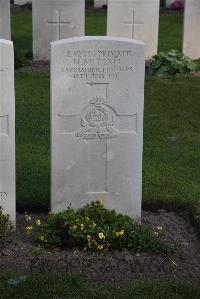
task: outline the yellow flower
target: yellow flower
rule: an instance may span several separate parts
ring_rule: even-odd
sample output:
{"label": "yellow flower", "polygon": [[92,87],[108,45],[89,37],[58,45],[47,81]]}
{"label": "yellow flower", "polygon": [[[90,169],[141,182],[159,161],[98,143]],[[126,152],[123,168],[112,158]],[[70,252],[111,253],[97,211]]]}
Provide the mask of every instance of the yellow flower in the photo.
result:
{"label": "yellow flower", "polygon": [[41,224],[41,220],[40,219],[36,219],[36,225],[40,226]]}
{"label": "yellow flower", "polygon": [[84,224],[81,224],[81,230],[85,229],[84,228]]}
{"label": "yellow flower", "polygon": [[98,244],[97,247],[98,250],[102,250],[104,246],[105,245],[102,245]]}
{"label": "yellow flower", "polygon": [[99,239],[105,239],[105,237],[104,233],[100,232],[102,233],[98,233]]}
{"label": "yellow flower", "polygon": [[160,231],[163,229],[162,226],[157,226],[157,230],[161,230]]}
{"label": "yellow flower", "polygon": [[33,227],[31,226],[27,227],[26,226],[26,231],[28,234],[32,232]]}
{"label": "yellow flower", "polygon": [[120,231],[118,233],[118,231],[115,233],[117,237],[120,236],[122,236],[124,234],[124,230],[122,230]]}
{"label": "yellow flower", "polygon": [[76,230],[77,229],[77,225],[73,225],[71,228],[71,229]]}
{"label": "yellow flower", "polygon": [[159,235],[160,234],[156,231],[155,230],[154,234],[157,238]]}
{"label": "yellow flower", "polygon": [[96,203],[102,206],[104,206],[105,202],[103,198],[100,198],[96,200]]}

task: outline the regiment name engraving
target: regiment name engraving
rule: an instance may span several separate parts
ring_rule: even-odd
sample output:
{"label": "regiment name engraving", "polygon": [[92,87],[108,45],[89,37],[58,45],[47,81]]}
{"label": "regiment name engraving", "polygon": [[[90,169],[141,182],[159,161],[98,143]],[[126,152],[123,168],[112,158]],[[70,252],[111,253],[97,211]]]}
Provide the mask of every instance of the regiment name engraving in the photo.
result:
{"label": "regiment name engraving", "polygon": [[62,68],[62,72],[66,72],[70,74],[70,76],[76,79],[115,79],[119,78],[125,74],[129,73],[134,71],[133,58],[135,55],[134,51],[124,50],[119,51],[105,50],[93,51],[79,50],[77,51],[67,51],[66,54],[67,63],[65,67]]}

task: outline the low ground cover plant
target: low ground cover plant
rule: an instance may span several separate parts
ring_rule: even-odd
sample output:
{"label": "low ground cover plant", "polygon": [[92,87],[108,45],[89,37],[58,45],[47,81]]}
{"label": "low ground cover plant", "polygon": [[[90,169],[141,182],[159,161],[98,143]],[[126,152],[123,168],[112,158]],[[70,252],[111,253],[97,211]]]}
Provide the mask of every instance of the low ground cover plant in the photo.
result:
{"label": "low ground cover plant", "polygon": [[4,243],[10,236],[10,235],[13,230],[13,226],[10,220],[9,221],[9,217],[10,216],[3,214],[3,210],[0,206],[0,249],[1,247]]}
{"label": "low ground cover plant", "polygon": [[173,49],[168,52],[162,52],[152,58],[150,62],[150,73],[162,77],[174,77],[186,75],[190,73],[191,72],[197,71],[199,67],[197,63],[193,61],[182,53],[175,49]]}
{"label": "low ground cover plant", "polygon": [[44,246],[49,246],[66,248],[77,246],[90,250],[100,252],[104,252],[110,249],[117,249],[119,250],[125,248],[138,252],[142,251],[163,252],[167,253],[173,251],[175,248],[175,244],[166,242],[163,237],[163,230],[161,226],[157,226],[153,232],[145,225],[140,225],[129,217],[124,215],[118,214],[113,210],[109,210],[104,207],[104,203],[102,199],[100,199],[77,211],[70,208],[62,212],[56,213],[50,213],[44,222],[37,218],[34,225],[26,227],[27,233],[32,233],[37,241],[41,242]]}

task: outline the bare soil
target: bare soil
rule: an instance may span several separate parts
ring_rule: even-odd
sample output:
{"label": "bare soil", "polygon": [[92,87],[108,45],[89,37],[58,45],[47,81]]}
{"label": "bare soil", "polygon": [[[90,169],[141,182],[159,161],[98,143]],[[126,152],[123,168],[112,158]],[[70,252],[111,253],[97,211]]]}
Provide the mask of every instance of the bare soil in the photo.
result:
{"label": "bare soil", "polygon": [[29,73],[35,73],[48,72],[49,74],[50,70],[50,62],[48,61],[33,61],[28,65],[26,65],[22,67],[17,69],[16,71],[18,72]]}
{"label": "bare soil", "polygon": [[[80,274],[87,281],[98,283],[107,283],[117,285],[122,285],[134,279],[154,279],[164,281],[168,280],[181,279],[189,281],[200,281],[200,237],[197,230],[190,222],[185,213],[179,214],[162,210],[154,212],[143,211],[143,215],[142,222],[147,224],[153,231],[157,225],[161,225],[165,232],[165,238],[168,240],[175,240],[178,245],[177,251],[168,257],[161,254],[143,253],[137,253],[126,250],[120,251],[111,251],[102,256],[95,253],[87,252],[79,248],[63,250],[58,249],[46,250],[38,254],[31,253],[37,245],[34,241],[31,236],[26,234],[25,229],[27,223],[23,214],[17,214],[17,227],[16,231],[11,238],[0,251],[0,277],[11,271],[19,273],[20,275],[24,275],[32,273],[67,272]],[[32,221],[37,218],[43,218],[47,215],[41,214],[33,214]]]}

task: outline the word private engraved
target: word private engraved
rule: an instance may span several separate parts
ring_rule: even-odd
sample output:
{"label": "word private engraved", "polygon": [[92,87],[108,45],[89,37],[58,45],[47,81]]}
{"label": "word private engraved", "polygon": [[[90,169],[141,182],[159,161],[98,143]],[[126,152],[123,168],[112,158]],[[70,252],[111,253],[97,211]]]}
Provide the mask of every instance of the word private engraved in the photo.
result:
{"label": "word private engraved", "polygon": [[118,130],[113,127],[114,119],[116,115],[113,109],[107,104],[105,99],[103,97],[99,96],[95,96],[90,100],[89,105],[85,107],[81,113],[81,124],[82,128],[77,132],[75,134],[76,137],[80,137],[84,139],[102,139],[117,138],[120,133]]}

